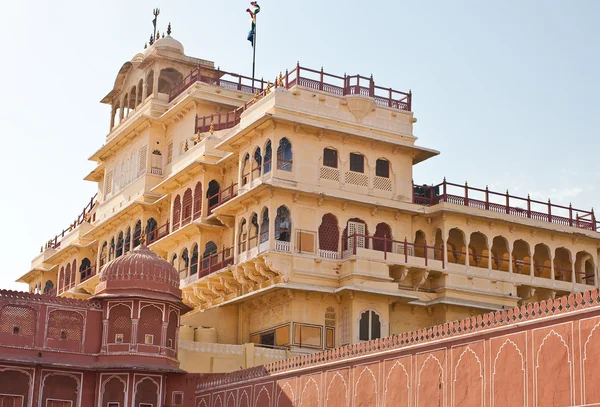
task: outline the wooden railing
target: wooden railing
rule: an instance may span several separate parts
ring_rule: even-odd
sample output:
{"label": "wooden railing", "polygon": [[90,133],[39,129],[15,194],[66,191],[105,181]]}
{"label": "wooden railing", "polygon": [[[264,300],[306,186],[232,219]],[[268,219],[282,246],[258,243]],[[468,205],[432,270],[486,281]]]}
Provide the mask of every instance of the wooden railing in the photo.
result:
{"label": "wooden railing", "polygon": [[446,257],[443,249],[432,246],[418,244],[408,242],[406,238],[402,241],[394,240],[387,237],[381,237],[358,234],[354,234],[347,237],[344,243],[344,248],[342,254],[343,259],[352,256],[357,255],[358,249],[367,249],[382,252],[384,259],[388,259],[388,254],[399,254],[404,256],[404,263],[408,263],[408,256],[415,257],[424,258],[425,266],[432,260],[438,260],[442,262],[442,268],[445,267]]}
{"label": "wooden railing", "polygon": [[262,80],[249,77],[215,69],[198,67],[193,70],[178,84],[169,92],[169,103],[196,82],[200,82],[229,89],[243,92],[253,94],[257,91],[262,92],[266,86],[266,82]]}
{"label": "wooden railing", "polygon": [[170,222],[168,219],[166,223],[147,233],[146,234],[146,244],[149,245],[162,238],[166,236],[170,233]]}
{"label": "wooden railing", "polygon": [[210,255],[206,257],[201,260],[201,267],[199,273],[199,277],[203,277],[213,273],[222,269],[234,263],[234,251],[233,247],[223,249],[222,251]]}
{"label": "wooden railing", "polygon": [[67,233],[71,231],[84,222],[88,221],[89,215],[94,207],[97,194],[95,194],[90,200],[90,201],[83,210],[78,216],[76,220],[59,234],[55,235],[54,239],[50,239],[43,247],[41,250],[49,248],[55,249],[59,247],[61,240]]}
{"label": "wooden railing", "polygon": [[[292,71],[287,71],[282,78],[282,86],[289,89],[296,85],[340,96],[353,95],[360,95],[374,98],[376,105],[388,107],[400,110],[411,111],[412,107],[412,92],[407,93],[388,88],[376,86],[372,76],[368,77],[357,75],[347,75],[341,76],[325,73],[322,68],[320,71],[302,67],[298,63]],[[202,117],[196,117],[195,133],[203,133],[209,131],[212,122],[215,131],[231,128],[240,123],[242,113],[256,102],[258,98],[254,98],[235,110],[227,112],[214,114]],[[262,87],[265,83],[261,83],[261,88],[251,88],[246,90],[258,91],[259,98],[268,93],[267,89]],[[189,83],[187,77],[182,83]],[[277,86],[277,77],[273,83]]]}
{"label": "wooden railing", "polygon": [[589,211],[573,208],[572,205],[566,206],[552,204],[550,199],[546,202],[531,199],[530,195],[526,198],[511,195],[507,192],[503,193],[490,191],[488,187],[484,189],[470,187],[467,183],[463,185],[451,183],[445,180],[441,183],[429,186],[425,185],[421,186],[413,184],[413,203],[423,205],[433,205],[443,202],[485,210],[525,218],[594,231],[600,231],[600,223],[596,220],[593,209]]}
{"label": "wooden railing", "polygon": [[237,196],[238,191],[237,186],[238,188],[238,183],[233,183],[228,187],[211,196],[207,198],[208,206],[208,215],[212,214],[212,211],[217,207],[233,198]]}
{"label": "wooden railing", "polygon": [[80,271],[80,283],[81,283],[96,275],[97,269],[95,265]]}

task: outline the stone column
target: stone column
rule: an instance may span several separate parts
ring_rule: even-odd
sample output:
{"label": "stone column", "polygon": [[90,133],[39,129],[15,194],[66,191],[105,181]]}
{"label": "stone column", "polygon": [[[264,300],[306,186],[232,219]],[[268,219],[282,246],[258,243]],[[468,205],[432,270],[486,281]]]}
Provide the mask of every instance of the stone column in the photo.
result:
{"label": "stone column", "polygon": [[510,245],[509,244],[508,251],[508,259],[509,263],[508,272],[512,274],[513,272],[513,264],[512,249]]}
{"label": "stone column", "polygon": [[552,281],[555,281],[555,275],[554,260],[553,253],[550,249],[550,260],[551,276],[550,276]]}
{"label": "stone column", "polygon": [[143,78],[142,93],[142,99],[141,103],[143,104],[147,97],[147,90],[148,92],[147,85],[147,81],[145,77]]}
{"label": "stone column", "polygon": [[160,72],[160,65],[157,63],[155,67],[153,79],[153,97],[156,98],[158,97],[158,87]]}

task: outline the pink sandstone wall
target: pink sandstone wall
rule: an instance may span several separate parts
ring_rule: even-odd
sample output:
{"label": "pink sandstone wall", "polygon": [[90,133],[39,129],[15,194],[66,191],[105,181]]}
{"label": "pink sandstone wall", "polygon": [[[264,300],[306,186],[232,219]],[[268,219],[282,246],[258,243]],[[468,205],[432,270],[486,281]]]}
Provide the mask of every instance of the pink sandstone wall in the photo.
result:
{"label": "pink sandstone wall", "polygon": [[195,407],[280,407],[284,406],[321,407],[391,407],[414,406],[423,407],[478,406],[503,407],[600,406],[600,299],[598,290],[502,312],[494,313],[468,320],[383,339],[225,375],[211,375],[200,379],[196,393]]}

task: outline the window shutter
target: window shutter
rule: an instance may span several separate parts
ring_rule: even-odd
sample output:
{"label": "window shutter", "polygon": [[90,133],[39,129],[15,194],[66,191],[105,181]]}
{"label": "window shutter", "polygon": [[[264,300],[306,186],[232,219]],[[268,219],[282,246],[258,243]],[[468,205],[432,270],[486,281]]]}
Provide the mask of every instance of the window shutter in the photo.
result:
{"label": "window shutter", "polygon": [[167,164],[169,164],[172,162],[173,152],[173,144],[172,142],[168,145],[167,160]]}
{"label": "window shutter", "polygon": [[113,172],[111,171],[107,173],[105,181],[105,196],[108,196],[112,191],[113,176]]}
{"label": "window shutter", "polygon": [[139,163],[138,176],[143,174],[146,172],[147,164],[147,146],[143,146],[140,150]]}

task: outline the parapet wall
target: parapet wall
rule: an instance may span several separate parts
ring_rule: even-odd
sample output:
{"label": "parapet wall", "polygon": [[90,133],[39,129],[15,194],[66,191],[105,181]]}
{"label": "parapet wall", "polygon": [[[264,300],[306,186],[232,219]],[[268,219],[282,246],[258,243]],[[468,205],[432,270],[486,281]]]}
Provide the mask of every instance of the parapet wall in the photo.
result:
{"label": "parapet wall", "polygon": [[273,363],[264,366],[221,375],[208,375],[201,378],[197,386],[196,405],[249,406],[290,406],[294,405],[337,406],[549,406],[600,405],[600,389],[597,385],[600,369],[600,298],[598,289],[579,294],[476,317],[412,332]]}

